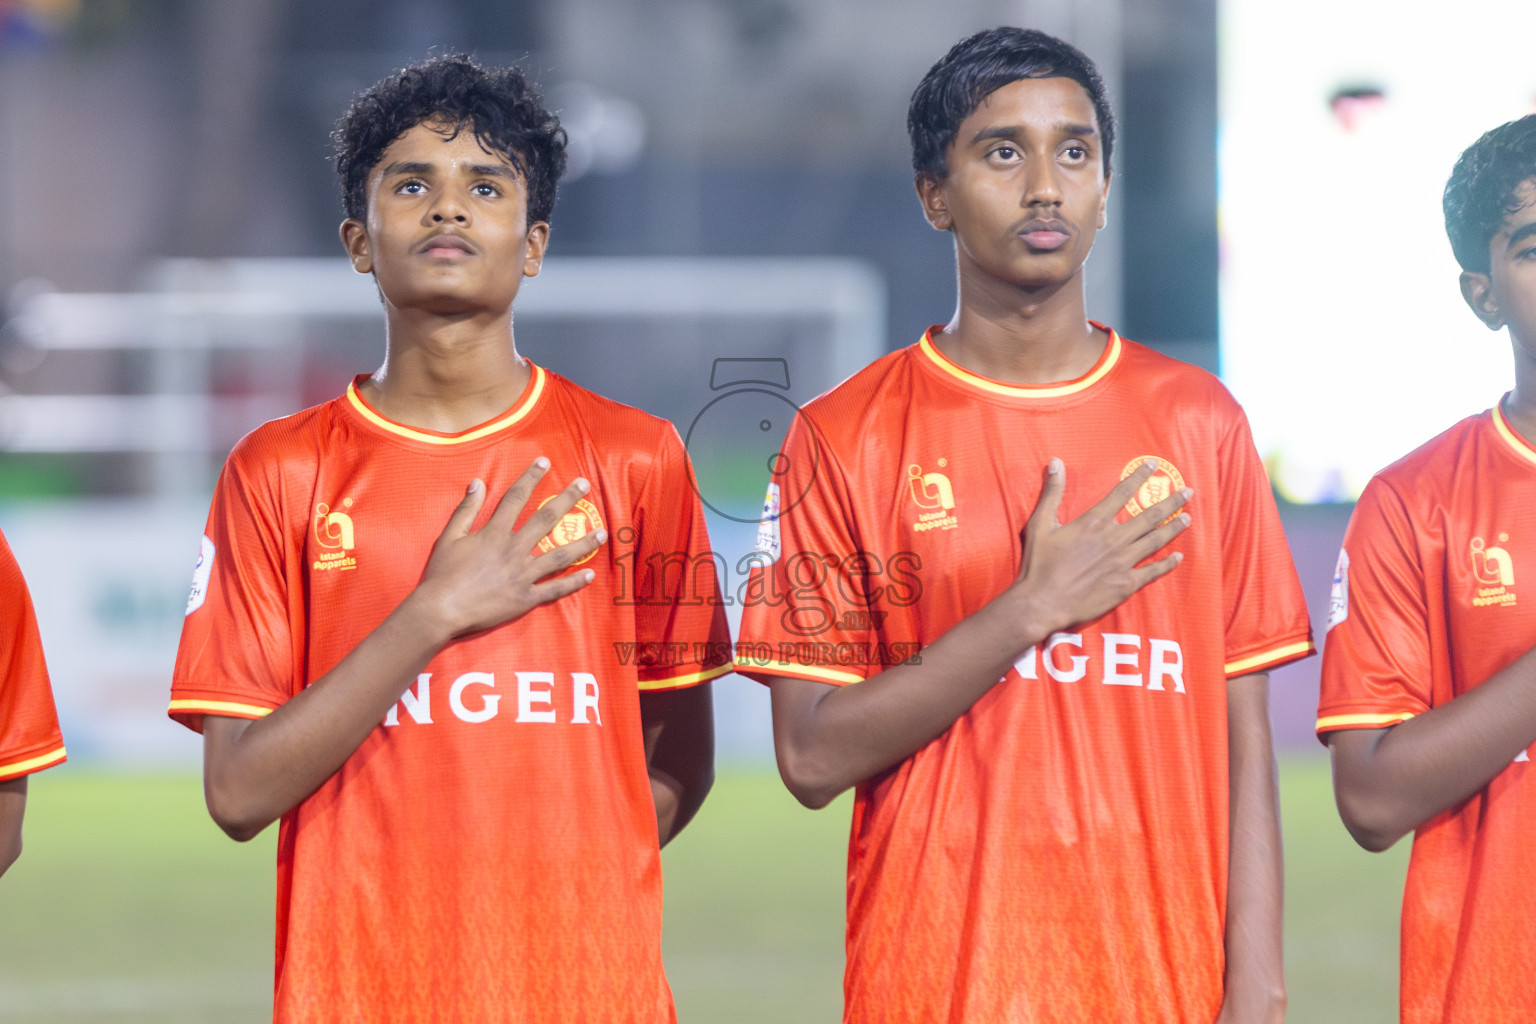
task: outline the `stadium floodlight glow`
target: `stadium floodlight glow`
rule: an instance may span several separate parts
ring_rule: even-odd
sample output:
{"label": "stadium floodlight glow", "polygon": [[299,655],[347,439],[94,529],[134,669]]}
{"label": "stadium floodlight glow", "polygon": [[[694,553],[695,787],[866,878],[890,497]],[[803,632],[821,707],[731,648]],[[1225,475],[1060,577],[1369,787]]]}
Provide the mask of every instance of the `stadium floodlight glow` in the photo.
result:
{"label": "stadium floodlight glow", "polygon": [[1456,156],[1486,130],[1536,109],[1536,78],[1524,46],[1536,28],[1536,5],[1527,0],[1470,0],[1449,17],[1412,18],[1380,0],[1221,0],[1219,38],[1220,86],[1221,374],[1249,415],[1258,449],[1280,494],[1295,502],[1353,501],[1373,473],[1458,420],[1490,407],[1513,381],[1507,340],[1491,338],[1465,307],[1457,287],[1459,270],[1445,237],[1439,199]]}

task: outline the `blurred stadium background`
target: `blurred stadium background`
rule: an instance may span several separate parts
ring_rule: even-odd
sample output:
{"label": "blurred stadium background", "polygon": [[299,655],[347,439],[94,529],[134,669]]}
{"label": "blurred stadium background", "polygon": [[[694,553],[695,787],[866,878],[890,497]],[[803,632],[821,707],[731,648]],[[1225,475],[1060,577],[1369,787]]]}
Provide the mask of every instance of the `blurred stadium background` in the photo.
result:
{"label": "blurred stadium background", "polygon": [[[584,385],[674,420],[695,454],[715,545],[731,565],[751,548],[763,460],[788,422],[783,412],[950,314],[954,277],[948,240],[926,228],[912,196],[903,118],[910,89],[953,40],[994,23],[1028,24],[1071,38],[1101,64],[1121,117],[1110,222],[1089,264],[1089,313],[1179,358],[1222,372],[1254,420],[1318,628],[1349,502],[1374,468],[1494,398],[1509,380],[1507,350],[1456,308],[1455,269],[1437,225],[1438,189],[1456,152],[1485,128],[1536,107],[1536,71],[1517,47],[1536,23],[1529,0],[1471,0],[1447,18],[1411,19],[1383,0],[661,0],[0,0],[0,521],[34,590],[72,763],[33,778],[25,856],[0,885],[0,1022],[261,1021],[271,968],[272,836],[240,848],[223,839],[200,808],[196,739],[164,718],[169,671],[212,480],[229,445],[258,422],[329,398],[380,360],[380,319],[369,284],[340,262],[327,132],[354,92],[427,52],[472,51],[488,62],[522,61],[542,81],[572,136],[571,167],[555,212],[551,261],[518,301],[520,349]],[[717,684],[723,777],[697,823],[668,850],[668,964],[684,1022],[837,1019],[846,800],[816,815],[799,809],[773,778],[766,697],[755,684],[734,677]],[[1370,858],[1338,826],[1312,727],[1316,659],[1276,672],[1272,685],[1287,827],[1292,1021],[1395,1021],[1397,908],[1405,850]]]}

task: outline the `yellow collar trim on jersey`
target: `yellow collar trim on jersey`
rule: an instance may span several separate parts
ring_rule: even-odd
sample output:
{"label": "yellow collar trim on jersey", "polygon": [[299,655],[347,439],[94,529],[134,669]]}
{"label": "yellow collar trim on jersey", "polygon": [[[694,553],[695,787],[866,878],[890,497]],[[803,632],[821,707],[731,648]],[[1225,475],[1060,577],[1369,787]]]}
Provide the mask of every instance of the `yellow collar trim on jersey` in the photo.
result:
{"label": "yellow collar trim on jersey", "polygon": [[948,359],[931,342],[932,328],[919,341],[920,351],[939,369],[962,382],[990,393],[1019,398],[1056,398],[1078,393],[1090,387],[1104,377],[1117,363],[1123,348],[1120,337],[1116,331],[1109,329],[1109,341],[1098,362],[1085,376],[1069,382],[1042,386],[1005,383],[973,373]]}
{"label": "yellow collar trim on jersey", "polygon": [[1509,424],[1502,411],[1502,399],[1494,405],[1492,412],[1493,423],[1498,433],[1514,451],[1518,455],[1529,463],[1536,464],[1536,450]]}
{"label": "yellow collar trim on jersey", "polygon": [[537,402],[545,386],[547,376],[540,366],[530,363],[532,373],[530,383],[523,396],[514,407],[502,416],[481,426],[462,433],[449,435],[423,431],[386,419],[370,407],[357,392],[354,382],[348,386],[346,397],[354,409],[369,422],[391,433],[413,440],[436,445],[453,445],[477,440],[508,428],[525,418]]}

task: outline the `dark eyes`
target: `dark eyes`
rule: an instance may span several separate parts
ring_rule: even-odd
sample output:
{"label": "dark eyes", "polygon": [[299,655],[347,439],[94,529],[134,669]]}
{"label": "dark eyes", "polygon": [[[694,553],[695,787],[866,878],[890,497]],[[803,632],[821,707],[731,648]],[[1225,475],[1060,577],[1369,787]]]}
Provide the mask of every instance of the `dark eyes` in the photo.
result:
{"label": "dark eyes", "polygon": [[[483,197],[498,197],[502,194],[498,186],[488,182],[475,183],[471,188],[471,193]],[[419,180],[409,180],[398,186],[397,193],[412,195],[422,194],[427,188],[426,183]]]}
{"label": "dark eyes", "polygon": [[[989,157],[1009,162],[1022,158],[1021,152],[1013,145],[999,145],[988,153]],[[1061,151],[1061,155],[1072,162],[1083,162],[1089,158],[1089,151],[1085,146],[1073,144],[1066,147]]]}

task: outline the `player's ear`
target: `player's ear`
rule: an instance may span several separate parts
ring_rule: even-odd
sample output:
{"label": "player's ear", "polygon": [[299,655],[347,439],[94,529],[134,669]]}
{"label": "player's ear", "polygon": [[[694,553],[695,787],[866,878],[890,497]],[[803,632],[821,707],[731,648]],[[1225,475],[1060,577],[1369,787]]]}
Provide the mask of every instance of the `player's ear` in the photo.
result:
{"label": "player's ear", "polygon": [[547,222],[539,221],[531,225],[528,231],[524,260],[523,273],[524,277],[536,277],[540,272],[543,259],[547,250],[549,234],[549,226]]}
{"label": "player's ear", "polygon": [[1463,272],[1460,277],[1460,287],[1465,300],[1474,313],[1491,330],[1497,331],[1504,326],[1505,321],[1493,291],[1490,275],[1477,272]]}
{"label": "player's ear", "polygon": [[1102,187],[1097,222],[1098,231],[1104,229],[1107,224],[1107,202],[1110,191],[1112,173],[1107,167],[1104,172],[1104,179]]}
{"label": "player's ear", "polygon": [[339,230],[341,240],[355,271],[360,274],[370,274],[373,269],[372,259],[365,228],[362,222],[354,218],[348,218],[341,223]]}
{"label": "player's ear", "polygon": [[914,185],[923,208],[925,217],[934,229],[946,231],[953,227],[953,219],[947,207],[947,198],[943,183],[926,173],[919,173],[914,180]]}

